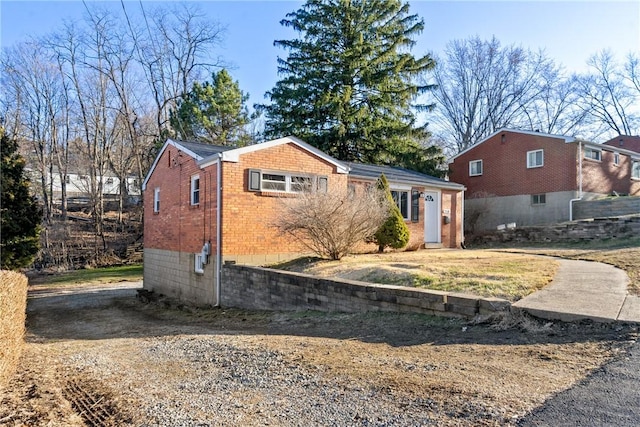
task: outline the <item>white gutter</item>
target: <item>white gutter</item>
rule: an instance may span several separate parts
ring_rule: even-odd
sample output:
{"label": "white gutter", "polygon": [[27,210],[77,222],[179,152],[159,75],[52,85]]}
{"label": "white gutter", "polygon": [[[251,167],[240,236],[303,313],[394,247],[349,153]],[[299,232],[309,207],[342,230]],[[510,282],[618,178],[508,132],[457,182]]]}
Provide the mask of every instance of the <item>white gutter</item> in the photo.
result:
{"label": "white gutter", "polygon": [[217,171],[216,206],[216,261],[215,259],[216,266],[215,279],[216,287],[215,285],[216,303],[213,307],[220,307],[221,274],[222,270],[221,261],[221,235],[222,231],[221,222],[221,200],[222,192],[221,185],[222,175],[221,171],[222,165],[222,153],[218,153]]}
{"label": "white gutter", "polygon": [[583,181],[582,164],[583,160],[582,147],[582,141],[578,141],[578,149],[579,163],[578,167],[579,175],[579,189],[578,198],[571,199],[569,202],[569,221],[573,221],[573,204],[574,202],[582,200],[583,196]]}

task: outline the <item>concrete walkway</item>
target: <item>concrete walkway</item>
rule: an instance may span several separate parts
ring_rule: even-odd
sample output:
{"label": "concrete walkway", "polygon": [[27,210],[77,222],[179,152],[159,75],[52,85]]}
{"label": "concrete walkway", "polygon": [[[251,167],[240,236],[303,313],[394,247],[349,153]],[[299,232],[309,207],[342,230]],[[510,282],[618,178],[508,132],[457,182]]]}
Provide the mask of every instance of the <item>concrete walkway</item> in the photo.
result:
{"label": "concrete walkway", "polygon": [[584,319],[603,322],[611,322],[615,321],[640,323],[640,297],[627,294],[628,276],[624,271],[609,265],[595,262],[566,260],[559,260],[560,266],[551,284],[513,304],[513,307],[522,309],[536,317],[552,320],[571,321],[578,321]]}

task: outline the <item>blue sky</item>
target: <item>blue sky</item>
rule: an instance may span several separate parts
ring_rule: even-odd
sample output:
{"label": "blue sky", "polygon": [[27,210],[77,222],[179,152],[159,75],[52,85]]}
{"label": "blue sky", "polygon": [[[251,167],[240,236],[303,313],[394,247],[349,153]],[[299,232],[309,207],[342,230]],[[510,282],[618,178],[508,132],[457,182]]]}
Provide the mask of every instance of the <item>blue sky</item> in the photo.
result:
{"label": "blue sky", "polygon": [[[623,1],[444,1],[410,1],[412,13],[416,13],[425,20],[425,30],[418,39],[414,52],[417,56],[426,53],[442,54],[447,43],[454,39],[462,39],[477,35],[485,39],[495,35],[504,45],[515,44],[536,50],[545,48],[547,55],[570,71],[583,71],[588,57],[599,50],[610,49],[621,59],[631,51],[640,52],[640,0]],[[250,103],[263,102],[263,94],[272,88],[277,80],[276,62],[278,55],[285,56],[286,52],[273,46],[273,39],[293,38],[296,34],[278,23],[286,14],[297,9],[303,3],[298,1],[205,1],[199,2],[203,11],[209,16],[227,27],[225,42],[218,53],[229,64],[232,77],[239,81],[241,89],[251,94]],[[81,1],[22,1],[0,0],[0,43],[3,48],[30,36],[41,36],[60,28],[64,20],[81,19],[84,7]],[[120,1],[107,1],[98,3],[120,9]],[[127,10],[139,10],[139,3],[126,1]],[[144,6],[152,4],[143,0]]]}

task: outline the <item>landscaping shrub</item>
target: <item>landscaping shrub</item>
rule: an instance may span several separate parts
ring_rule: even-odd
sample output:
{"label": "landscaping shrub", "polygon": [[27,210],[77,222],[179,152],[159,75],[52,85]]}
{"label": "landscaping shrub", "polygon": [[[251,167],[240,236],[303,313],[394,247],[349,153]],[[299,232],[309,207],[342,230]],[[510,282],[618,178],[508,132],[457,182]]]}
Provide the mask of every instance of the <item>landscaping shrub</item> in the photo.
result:
{"label": "landscaping shrub", "polygon": [[27,277],[20,273],[4,270],[0,270],[0,389],[6,386],[14,374],[17,364],[22,352],[25,327],[27,284]]}
{"label": "landscaping shrub", "polygon": [[378,180],[376,186],[385,196],[389,210],[389,215],[385,221],[376,232],[374,236],[373,242],[378,245],[378,250],[381,254],[387,246],[396,249],[400,249],[406,246],[410,238],[410,232],[400,211],[390,192],[389,185],[386,178],[383,173]]}

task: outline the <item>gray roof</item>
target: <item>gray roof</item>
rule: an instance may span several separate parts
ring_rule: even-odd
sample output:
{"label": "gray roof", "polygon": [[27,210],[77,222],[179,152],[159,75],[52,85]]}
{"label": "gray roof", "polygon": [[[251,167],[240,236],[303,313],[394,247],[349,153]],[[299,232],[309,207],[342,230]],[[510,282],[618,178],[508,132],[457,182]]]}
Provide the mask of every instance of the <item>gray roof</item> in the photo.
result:
{"label": "gray roof", "polygon": [[175,142],[199,156],[204,158],[229,150],[233,149],[236,147],[225,146],[221,146],[196,142],[175,140]]}
{"label": "gray roof", "polygon": [[416,185],[441,187],[455,189],[464,189],[463,185],[455,183],[418,172],[398,167],[355,163],[346,163],[350,170],[349,175],[356,177],[375,180],[383,173],[388,181],[398,182]]}
{"label": "gray roof", "polygon": [[[351,162],[340,162],[347,166],[350,170],[348,175],[360,178],[375,180],[383,173],[389,181],[421,186],[432,186],[444,188],[464,190],[464,186],[460,184],[455,183],[407,169],[397,167],[355,163]],[[189,141],[183,141],[173,140],[178,144],[199,156],[203,159],[219,153],[235,149],[237,147],[221,146]]]}

